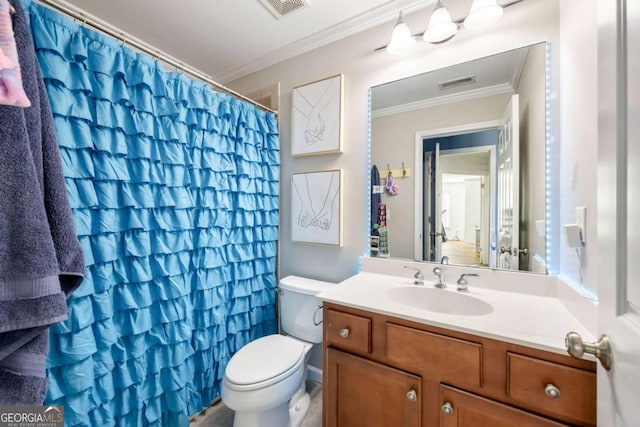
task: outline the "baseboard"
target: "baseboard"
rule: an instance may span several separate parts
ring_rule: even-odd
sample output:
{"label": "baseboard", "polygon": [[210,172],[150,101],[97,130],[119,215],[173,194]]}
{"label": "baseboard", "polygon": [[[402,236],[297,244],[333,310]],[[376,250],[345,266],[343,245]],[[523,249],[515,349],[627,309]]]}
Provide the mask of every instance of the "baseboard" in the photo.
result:
{"label": "baseboard", "polygon": [[318,383],[322,383],[322,369],[309,365],[308,367],[307,378]]}

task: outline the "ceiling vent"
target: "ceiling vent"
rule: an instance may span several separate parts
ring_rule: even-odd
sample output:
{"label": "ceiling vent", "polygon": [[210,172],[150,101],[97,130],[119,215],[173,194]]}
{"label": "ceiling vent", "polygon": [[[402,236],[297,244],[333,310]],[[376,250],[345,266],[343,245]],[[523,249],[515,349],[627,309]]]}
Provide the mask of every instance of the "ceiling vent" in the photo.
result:
{"label": "ceiling vent", "polygon": [[456,79],[438,83],[439,88],[442,90],[450,89],[456,87],[470,84],[475,83],[476,79],[475,75],[472,75]]}
{"label": "ceiling vent", "polygon": [[309,5],[309,0],[259,0],[263,5],[276,19],[280,19],[297,10],[299,10],[305,6]]}

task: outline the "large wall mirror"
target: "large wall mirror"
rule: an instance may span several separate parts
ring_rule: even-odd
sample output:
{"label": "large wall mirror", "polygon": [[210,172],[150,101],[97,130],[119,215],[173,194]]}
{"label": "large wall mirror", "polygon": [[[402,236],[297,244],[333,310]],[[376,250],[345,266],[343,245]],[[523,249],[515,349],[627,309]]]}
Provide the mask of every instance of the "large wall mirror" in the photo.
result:
{"label": "large wall mirror", "polygon": [[[384,84],[371,88],[371,139],[370,143],[373,185],[379,176],[380,193],[371,196],[372,236],[378,234],[378,222],[387,228],[384,237],[385,251],[372,251],[372,255],[474,266],[546,273],[545,259],[546,255],[545,224],[547,47],[544,42]],[[381,240],[374,237],[377,246]]]}

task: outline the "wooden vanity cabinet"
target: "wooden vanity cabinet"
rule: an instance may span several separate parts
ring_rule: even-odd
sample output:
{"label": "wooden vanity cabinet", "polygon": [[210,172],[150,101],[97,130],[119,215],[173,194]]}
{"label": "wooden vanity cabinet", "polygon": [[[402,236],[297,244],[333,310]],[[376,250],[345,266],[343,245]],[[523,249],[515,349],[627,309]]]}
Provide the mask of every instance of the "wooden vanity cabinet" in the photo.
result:
{"label": "wooden vanity cabinet", "polygon": [[576,425],[581,426],[594,426],[596,422],[596,400],[595,363],[588,361],[486,338],[329,303],[324,303],[323,427],[395,427],[410,426],[473,427],[528,426],[535,427]]}
{"label": "wooden vanity cabinet", "polygon": [[421,377],[337,350],[329,348],[327,352],[328,358],[328,373],[329,379],[325,386],[329,388],[328,395],[336,397],[332,411],[325,412],[325,425],[357,427],[386,426],[396,426],[417,427],[421,426],[421,404],[417,397],[422,395]]}

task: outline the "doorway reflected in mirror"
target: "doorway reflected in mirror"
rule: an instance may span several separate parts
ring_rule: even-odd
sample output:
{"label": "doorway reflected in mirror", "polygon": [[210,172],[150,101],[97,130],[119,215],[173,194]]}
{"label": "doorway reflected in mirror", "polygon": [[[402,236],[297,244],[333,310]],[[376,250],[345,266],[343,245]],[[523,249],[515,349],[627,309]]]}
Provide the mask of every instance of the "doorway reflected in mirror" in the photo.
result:
{"label": "doorway reflected in mirror", "polygon": [[[454,264],[526,271],[546,271],[546,238],[543,225],[546,218],[546,91],[547,45],[540,43],[377,86],[371,89],[371,163],[382,165],[414,162],[414,174],[402,182],[401,192],[394,196],[382,195],[382,200],[393,213],[388,222],[390,253],[397,258],[437,262],[445,255]],[[473,140],[473,135],[490,134],[491,142],[462,144],[454,138]]]}

